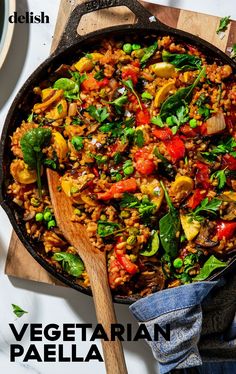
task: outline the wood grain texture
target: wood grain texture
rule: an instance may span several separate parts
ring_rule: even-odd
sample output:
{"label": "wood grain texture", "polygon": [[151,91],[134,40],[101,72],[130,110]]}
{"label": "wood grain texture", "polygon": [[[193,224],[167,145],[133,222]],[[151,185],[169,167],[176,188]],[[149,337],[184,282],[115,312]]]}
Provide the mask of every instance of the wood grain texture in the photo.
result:
{"label": "wood grain texture", "polygon": [[[72,222],[71,219],[74,210],[71,199],[65,195],[64,191],[58,191],[58,186],[60,183],[60,177],[58,173],[47,168],[47,176],[50,195],[55,216],[58,226],[66,239],[75,249],[84,262],[90,281],[96,313],[98,323],[102,324],[105,331],[110,340],[111,336],[110,331],[111,325],[117,323],[109,284],[108,280],[106,258],[106,253],[101,251],[92,245],[85,227],[78,222]],[[127,374],[127,370],[121,341],[117,339],[115,341],[101,341],[105,360],[106,374]]]}
{"label": "wood grain texture", "polygon": [[[139,2],[164,23],[170,26],[179,28],[199,36],[217,46],[224,51],[236,42],[236,21],[232,21],[228,30],[222,40],[216,34],[216,30],[220,18],[203,14],[158,5],[150,4],[141,1]],[[26,250],[19,240],[14,232],[10,244],[5,270],[6,274],[26,279],[54,284],[62,284],[46,272],[32,257]],[[90,13],[83,21],[79,28],[79,33],[87,32],[110,25],[110,23],[115,24],[118,20],[123,23],[135,22],[135,17],[126,9],[124,14],[122,9],[115,8],[114,10],[106,10]],[[69,15],[76,5],[83,2],[82,0],[61,0],[51,51],[54,51],[59,41],[62,32],[68,19]]]}

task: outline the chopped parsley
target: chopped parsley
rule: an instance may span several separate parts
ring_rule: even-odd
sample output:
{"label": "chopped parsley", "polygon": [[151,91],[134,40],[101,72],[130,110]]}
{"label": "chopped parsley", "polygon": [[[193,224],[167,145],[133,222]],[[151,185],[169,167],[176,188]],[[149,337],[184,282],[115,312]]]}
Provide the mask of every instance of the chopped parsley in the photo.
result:
{"label": "chopped parsley", "polygon": [[24,310],[20,307],[18,305],[12,304],[11,304],[13,309],[13,313],[19,318],[23,316],[24,314],[28,313],[28,312]]}

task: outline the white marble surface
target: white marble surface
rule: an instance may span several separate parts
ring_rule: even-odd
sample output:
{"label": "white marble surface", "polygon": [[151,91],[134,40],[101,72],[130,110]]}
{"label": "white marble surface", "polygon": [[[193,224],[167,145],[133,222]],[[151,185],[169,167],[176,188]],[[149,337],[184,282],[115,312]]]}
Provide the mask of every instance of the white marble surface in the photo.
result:
{"label": "white marble surface", "polygon": [[[0,372],[6,374],[25,374],[30,373],[51,374],[65,374],[65,371],[77,371],[84,374],[94,373],[99,374],[105,373],[104,364],[95,362],[85,363],[20,363],[14,364],[9,362],[9,344],[15,343],[7,323],[14,322],[18,328],[24,323],[59,323],[91,323],[95,324],[96,320],[91,298],[78,293],[72,290],[61,287],[55,287],[17,279],[10,279],[4,275],[4,265],[11,232],[11,226],[4,211],[0,207],[0,316],[1,320],[0,337]],[[11,48],[0,74],[0,130],[2,130],[4,119],[11,103],[18,90],[29,75],[49,54],[50,47],[60,0],[17,0],[18,12],[28,10],[37,13],[43,11],[50,16],[50,25],[16,25]],[[124,343],[125,353],[129,374],[139,373],[146,374],[158,374],[156,363],[147,345],[143,342]],[[168,0],[150,1],[153,2],[203,12],[220,16],[230,15],[236,19],[236,13],[235,0],[178,0],[174,1]],[[136,325],[126,306],[116,305],[116,311],[119,321],[124,324],[132,322]],[[17,304],[29,312],[17,321],[11,311],[11,303]],[[82,355],[86,354],[91,344],[89,341],[83,343],[78,336],[77,343]],[[23,343],[26,349],[29,343],[27,335]],[[41,347],[41,343],[36,345]]]}

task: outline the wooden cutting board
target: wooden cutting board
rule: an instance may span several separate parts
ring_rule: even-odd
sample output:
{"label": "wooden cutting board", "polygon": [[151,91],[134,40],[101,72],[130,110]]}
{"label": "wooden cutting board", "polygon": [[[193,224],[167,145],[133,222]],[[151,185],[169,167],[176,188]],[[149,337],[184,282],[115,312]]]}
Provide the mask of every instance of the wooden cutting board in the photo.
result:
{"label": "wooden cutting board", "polygon": [[[222,50],[228,53],[228,49],[236,42],[236,21],[232,21],[222,40],[216,33],[219,22],[218,17],[157,5],[145,3],[140,1],[148,10],[164,23],[170,26],[195,34],[208,41]],[[8,255],[6,260],[5,273],[8,275],[30,280],[54,284],[62,284],[50,275],[34,260],[21,243],[14,232],[13,232],[9,247]],[[111,9],[98,11],[87,15],[83,17],[79,26],[78,30],[80,34],[86,34],[87,32],[114,25],[131,23],[135,23],[135,16],[125,7]],[[60,39],[60,37],[69,15],[76,5],[83,2],[82,0],[61,0],[52,46],[52,51],[55,49]]]}

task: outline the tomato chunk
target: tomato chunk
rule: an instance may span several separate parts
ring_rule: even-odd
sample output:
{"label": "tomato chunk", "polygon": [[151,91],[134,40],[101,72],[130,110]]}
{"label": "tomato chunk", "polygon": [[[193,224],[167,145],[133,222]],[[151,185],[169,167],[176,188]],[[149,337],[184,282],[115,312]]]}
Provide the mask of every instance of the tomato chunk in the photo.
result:
{"label": "tomato chunk", "polygon": [[169,129],[171,128],[165,127],[167,128],[154,129],[153,131],[153,135],[159,139],[162,140],[168,140],[172,138],[173,136],[173,134],[171,130]]}
{"label": "tomato chunk", "polygon": [[118,261],[121,265],[129,274],[134,275],[138,270],[138,266],[135,264],[131,262],[131,261],[126,254],[122,254],[116,253],[116,256]]}
{"label": "tomato chunk", "polygon": [[146,125],[150,123],[150,115],[149,111],[145,108],[141,109],[143,110],[139,109],[137,110],[136,115],[136,125],[138,126],[142,125]]}
{"label": "tomato chunk", "polygon": [[143,175],[148,175],[152,173],[155,169],[155,164],[153,160],[149,158],[151,151],[147,147],[143,147],[136,152],[134,156],[134,160],[136,161],[136,165],[135,165],[138,172]]}
{"label": "tomato chunk", "polygon": [[135,70],[131,68],[129,68],[125,69],[122,73],[122,79],[125,80],[131,79],[134,85],[136,85],[138,81],[138,75],[136,70],[135,72]]}
{"label": "tomato chunk", "polygon": [[209,188],[211,184],[210,179],[210,174],[209,167],[205,164],[199,161],[197,161],[196,166],[197,167],[196,178],[197,184],[198,186],[204,188],[202,189],[207,189]]}
{"label": "tomato chunk", "polygon": [[236,171],[236,158],[233,156],[229,154],[225,154],[222,158],[223,164],[228,169],[232,171]]}
{"label": "tomato chunk", "polygon": [[184,143],[178,135],[175,135],[172,139],[163,141],[164,145],[165,144],[167,151],[169,154],[173,162],[174,163],[178,161],[180,159],[184,157],[185,153],[185,147]]}
{"label": "tomato chunk", "polygon": [[93,76],[88,74],[86,79],[81,83],[81,89],[85,91],[89,91],[96,90],[99,88],[99,83]]}

